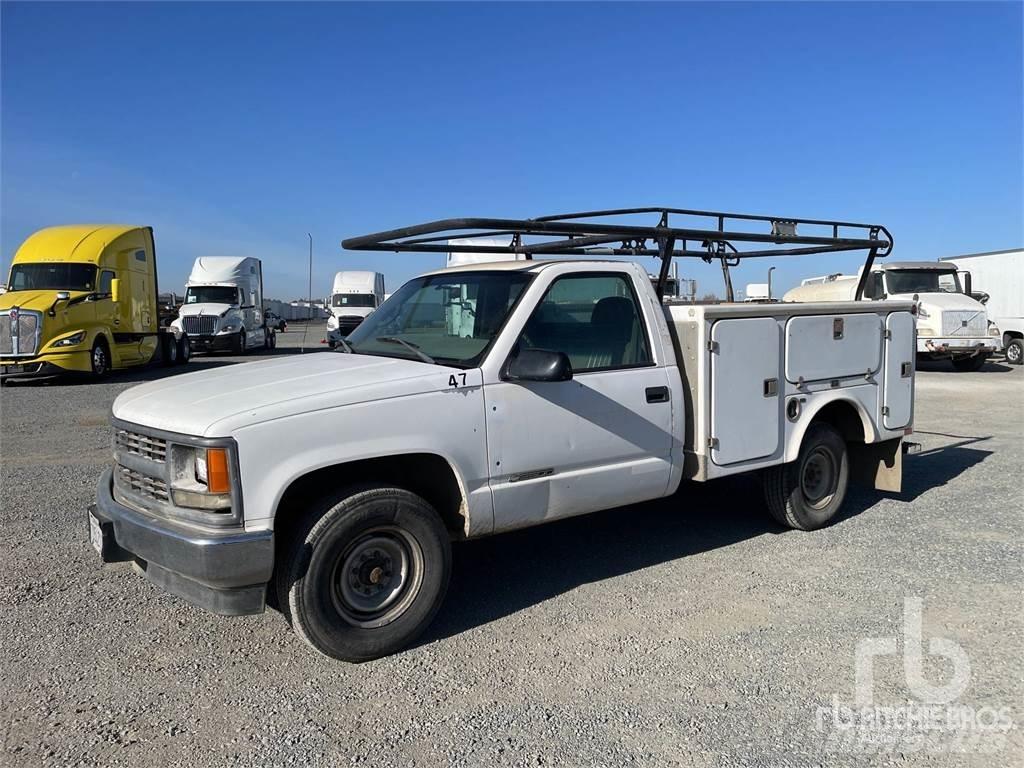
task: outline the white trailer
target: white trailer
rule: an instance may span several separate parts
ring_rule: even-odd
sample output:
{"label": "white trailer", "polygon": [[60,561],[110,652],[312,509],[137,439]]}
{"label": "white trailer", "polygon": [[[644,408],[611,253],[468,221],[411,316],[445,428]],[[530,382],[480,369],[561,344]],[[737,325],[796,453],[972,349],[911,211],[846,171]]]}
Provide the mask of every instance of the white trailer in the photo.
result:
{"label": "white trailer", "polygon": [[368,271],[343,271],[335,274],[332,286],[330,305],[330,315],[327,322],[327,342],[332,350],[336,346],[383,303],[385,295],[385,282],[383,273]]}
{"label": "white trailer", "polygon": [[[451,571],[451,539],[470,539],[675,494],[682,484],[756,472],[764,487],[766,508],[780,525],[809,531],[827,524],[841,510],[851,480],[893,492],[900,489],[904,437],[912,432],[914,409],[914,306],[911,301],[833,302],[786,304],[663,305],[645,270],[637,262],[568,259],[470,264],[431,272],[409,281],[347,338],[343,351],[252,363],[245,371],[249,387],[231,387],[237,369],[193,373],[186,389],[164,379],[128,389],[114,402],[115,466],[103,475],[89,517],[93,540],[103,560],[143,560],[145,576],[170,592],[219,614],[262,612],[270,588],[298,634],[316,650],[338,659],[365,660],[397,651],[424,629],[441,605]],[[537,253],[576,256],[575,239],[649,238],[665,259],[692,255],[684,240],[713,240],[720,231],[613,225],[592,229],[586,214],[545,223]],[[778,235],[728,233],[734,241],[788,245],[795,254],[844,246],[888,252],[881,227],[864,227],[860,237]],[[360,250],[418,250],[423,235],[492,221],[458,219],[411,227],[396,243],[396,231],[347,240],[343,246]],[[536,221],[499,220],[488,226],[538,236]],[[471,318],[463,312],[463,296],[476,298]]]}
{"label": "white trailer", "polygon": [[274,329],[268,327],[265,319],[261,260],[251,257],[200,257],[195,261],[186,284],[184,301],[172,326],[187,333],[193,351],[229,350],[239,355],[252,348],[271,348],[277,345]]}
{"label": "white trailer", "polygon": [[[863,300],[897,299],[916,302],[917,322],[917,353],[923,359],[949,359],[956,371],[975,371],[981,368],[990,354],[999,347],[998,333],[989,321],[985,306],[970,294],[970,287],[962,284],[955,264],[947,262],[906,262],[876,263],[865,282]],[[863,273],[861,269],[856,275],[832,274],[804,279],[799,286],[787,292],[782,299],[786,302],[853,301]]]}
{"label": "white trailer", "polygon": [[1001,345],[1008,362],[1019,365],[1024,361],[1024,248],[963,255],[941,260],[956,265],[964,275],[969,274],[973,289],[987,295],[986,310],[1001,334]]}

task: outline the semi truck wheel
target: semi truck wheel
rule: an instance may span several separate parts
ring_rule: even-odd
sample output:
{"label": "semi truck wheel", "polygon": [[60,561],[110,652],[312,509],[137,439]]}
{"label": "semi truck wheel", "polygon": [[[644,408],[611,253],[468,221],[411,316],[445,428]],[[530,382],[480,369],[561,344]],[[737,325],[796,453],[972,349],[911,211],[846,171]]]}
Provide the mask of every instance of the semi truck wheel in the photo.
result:
{"label": "semi truck wheel", "polygon": [[161,333],[159,337],[161,349],[161,364],[168,367],[178,364],[179,352],[180,351],[176,340],[172,334],[168,333]]}
{"label": "semi truck wheel", "polygon": [[102,379],[108,375],[110,368],[110,353],[106,342],[103,337],[99,337],[94,343],[91,351],[90,358],[92,376],[97,379]]}
{"label": "semi truck wheel", "polygon": [[1014,365],[1021,365],[1024,360],[1024,340],[1015,337],[1007,346],[1005,350],[1005,354],[1007,362]]}
{"label": "semi truck wheel", "polygon": [[190,360],[191,354],[191,345],[187,335],[183,333],[181,337],[177,342],[178,350],[178,363],[184,365]]}
{"label": "semi truck wheel", "polygon": [[317,651],[340,660],[358,662],[382,657],[408,646],[430,623],[444,599],[452,569],[449,535],[436,511],[423,498],[399,488],[378,487],[354,490],[327,498],[311,507],[279,555],[276,580],[278,603],[298,635]]}
{"label": "semi truck wheel", "polygon": [[959,372],[971,372],[980,370],[984,365],[988,357],[988,353],[980,353],[965,357],[954,357],[951,361],[954,369]]}
{"label": "semi truck wheel", "polygon": [[244,354],[246,350],[246,334],[244,329],[241,329],[235,339],[233,346],[233,352],[238,355]]}
{"label": "semi truck wheel", "polygon": [[777,522],[794,529],[811,530],[822,527],[830,521],[842,506],[847,489],[849,472],[846,443],[834,428],[824,423],[813,423],[803,438],[799,455],[796,461],[770,468],[764,473],[763,484],[765,497],[769,511]]}

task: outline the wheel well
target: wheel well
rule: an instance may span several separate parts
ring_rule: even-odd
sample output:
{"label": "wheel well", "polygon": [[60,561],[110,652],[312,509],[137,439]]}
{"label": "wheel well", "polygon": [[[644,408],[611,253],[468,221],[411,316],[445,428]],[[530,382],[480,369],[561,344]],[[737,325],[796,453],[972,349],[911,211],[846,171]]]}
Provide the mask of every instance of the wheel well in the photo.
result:
{"label": "wheel well", "polygon": [[1016,331],[1007,331],[1003,333],[1003,346],[1004,348],[1010,344],[1012,340],[1024,338],[1024,334],[1020,332]]}
{"label": "wheel well", "polygon": [[110,343],[105,334],[101,331],[97,333],[93,343],[94,347],[97,344],[101,344],[106,347],[107,351],[110,352]]}
{"label": "wheel well", "polygon": [[866,437],[860,414],[854,405],[848,401],[838,400],[827,404],[819,411],[815,415],[811,422],[822,422],[827,423],[834,427],[847,442],[865,443]]}
{"label": "wheel well", "polygon": [[275,530],[284,531],[293,518],[312,502],[331,490],[340,490],[353,485],[378,485],[401,488],[421,496],[437,511],[446,527],[455,537],[464,535],[465,523],[462,492],[454,472],[447,460],[435,454],[417,453],[361,460],[333,465],[313,471],[293,481],[282,496],[275,519]]}

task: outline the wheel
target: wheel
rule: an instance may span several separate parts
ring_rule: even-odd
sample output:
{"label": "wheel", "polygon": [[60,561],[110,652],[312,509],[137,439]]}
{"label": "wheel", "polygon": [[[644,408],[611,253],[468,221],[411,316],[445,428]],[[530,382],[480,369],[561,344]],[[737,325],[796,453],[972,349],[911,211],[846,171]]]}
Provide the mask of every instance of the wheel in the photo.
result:
{"label": "wheel", "polygon": [[270,348],[275,350],[276,346],[276,333],[270,335]]}
{"label": "wheel", "polygon": [[233,346],[233,352],[238,355],[244,354],[246,350],[246,334],[244,329],[241,329],[235,339]]}
{"label": "wheel", "polygon": [[764,475],[764,494],[770,513],[782,525],[801,530],[812,530],[823,526],[829,522],[841,507],[847,490],[849,472],[846,443],[834,428],[824,423],[813,423],[805,435],[796,461],[770,468]]}
{"label": "wheel", "polygon": [[1007,362],[1014,365],[1021,365],[1024,360],[1024,341],[1020,338],[1013,338],[1005,349],[1005,354]]}
{"label": "wheel", "polygon": [[966,357],[952,358],[952,364],[954,369],[959,372],[971,372],[980,370],[984,365],[988,357],[988,353],[979,353]]}
{"label": "wheel", "polygon": [[436,511],[420,497],[403,489],[381,487],[354,490],[325,499],[312,507],[287,544],[277,576],[278,603],[301,638],[319,652],[344,661],[364,661],[394,653],[411,643],[433,619],[443,600],[450,578],[451,556],[449,536]]}
{"label": "wheel", "polygon": [[268,326],[265,330],[264,345],[264,349],[268,351],[273,348],[272,337],[272,331]]}
{"label": "wheel", "polygon": [[187,364],[191,356],[191,345],[187,335],[183,333],[181,337],[177,342],[178,350],[178,364],[182,365]]}
{"label": "wheel", "polygon": [[103,379],[109,372],[111,363],[109,348],[104,338],[100,337],[95,341],[90,354],[91,372],[93,377],[97,379]]}
{"label": "wheel", "polygon": [[165,366],[172,366],[178,364],[179,352],[179,347],[173,335],[169,333],[163,333],[159,335],[161,350],[161,363]]}

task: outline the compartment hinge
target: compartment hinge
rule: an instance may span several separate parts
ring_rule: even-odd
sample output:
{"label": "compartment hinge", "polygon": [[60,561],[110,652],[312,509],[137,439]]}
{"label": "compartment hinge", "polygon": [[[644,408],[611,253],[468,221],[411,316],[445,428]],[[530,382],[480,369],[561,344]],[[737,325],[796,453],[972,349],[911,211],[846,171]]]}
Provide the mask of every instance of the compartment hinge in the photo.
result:
{"label": "compartment hinge", "polygon": [[719,448],[720,444],[718,438],[713,437],[709,437],[707,442],[708,448],[713,450]]}
{"label": "compartment hinge", "polygon": [[709,340],[706,344],[706,348],[708,352],[717,353],[720,348],[718,341]]}
{"label": "compartment hinge", "polygon": [[883,338],[886,340],[891,340],[892,338],[892,331],[889,329],[885,329],[883,332]]}

